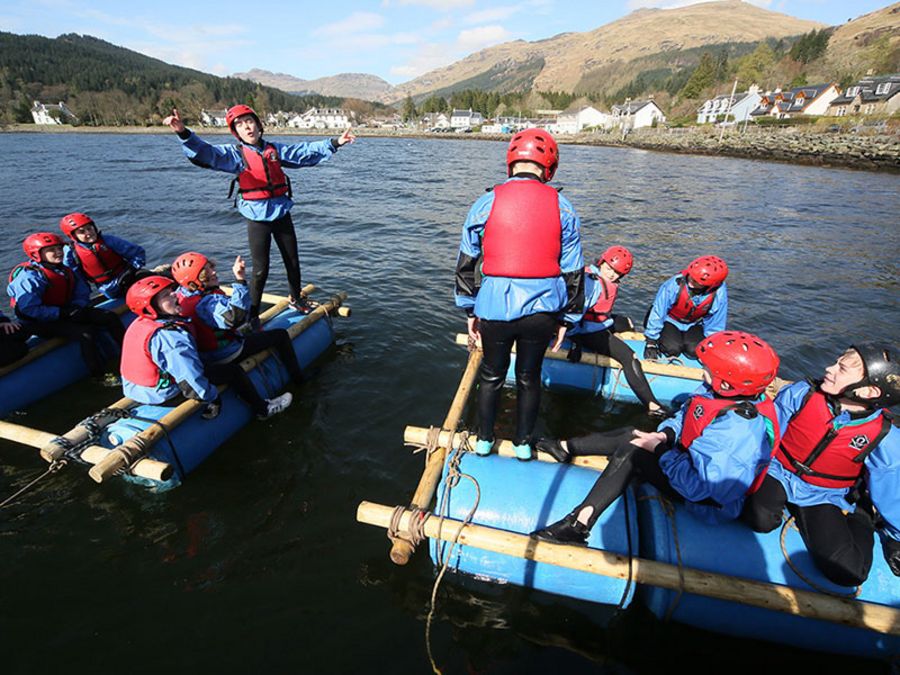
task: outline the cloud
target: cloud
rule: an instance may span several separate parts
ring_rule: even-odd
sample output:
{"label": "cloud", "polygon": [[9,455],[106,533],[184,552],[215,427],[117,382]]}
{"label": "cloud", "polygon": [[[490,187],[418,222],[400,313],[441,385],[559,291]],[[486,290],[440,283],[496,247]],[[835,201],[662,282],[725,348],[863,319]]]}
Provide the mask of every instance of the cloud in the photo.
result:
{"label": "cloud", "polygon": [[[720,0],[628,0],[626,7],[629,11],[634,10],[647,8],[670,9],[678,8],[700,3],[701,2],[718,1]],[[742,0],[742,1],[759,7],[766,8],[770,6],[773,0]]]}
{"label": "cloud", "polygon": [[433,44],[424,46],[404,64],[390,68],[391,76],[412,79],[422,74],[450,64],[456,60],[456,56],[448,52],[446,45],[438,44]]}
{"label": "cloud", "polygon": [[387,7],[392,5],[405,6],[420,6],[427,7],[441,11],[448,11],[468,7],[474,4],[474,0],[383,0],[382,6]]}
{"label": "cloud", "polygon": [[313,35],[329,37],[363,32],[376,30],[380,28],[384,25],[385,21],[384,17],[379,14],[368,12],[356,12],[342,20],[316,28],[313,32]]}
{"label": "cloud", "polygon": [[511,35],[507,29],[499,25],[489,25],[461,31],[458,36],[456,43],[458,49],[467,52],[473,52],[495,44],[509,40]]}
{"label": "cloud", "polygon": [[478,24],[504,20],[521,10],[523,6],[515,5],[501,6],[493,8],[481,10],[470,14],[464,17],[463,21],[468,24]]}

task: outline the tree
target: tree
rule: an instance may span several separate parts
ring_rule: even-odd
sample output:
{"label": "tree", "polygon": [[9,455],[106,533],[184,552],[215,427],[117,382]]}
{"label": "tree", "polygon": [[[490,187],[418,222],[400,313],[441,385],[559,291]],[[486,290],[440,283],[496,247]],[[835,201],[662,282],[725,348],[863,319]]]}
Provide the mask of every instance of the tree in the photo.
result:
{"label": "tree", "polygon": [[774,52],[767,42],[761,42],[753,52],[738,60],[737,79],[742,83],[750,84],[755,83],[759,84],[765,80],[768,73],[775,64],[775,56]]}
{"label": "tree", "polygon": [[402,115],[402,119],[407,122],[414,120],[418,117],[417,111],[411,95],[407,95],[407,97],[404,103]]}
{"label": "tree", "polygon": [[707,52],[703,52],[699,63],[684,86],[679,93],[682,98],[689,99],[693,99],[698,98],[703,91],[714,84],[716,80],[717,64],[711,53]]}

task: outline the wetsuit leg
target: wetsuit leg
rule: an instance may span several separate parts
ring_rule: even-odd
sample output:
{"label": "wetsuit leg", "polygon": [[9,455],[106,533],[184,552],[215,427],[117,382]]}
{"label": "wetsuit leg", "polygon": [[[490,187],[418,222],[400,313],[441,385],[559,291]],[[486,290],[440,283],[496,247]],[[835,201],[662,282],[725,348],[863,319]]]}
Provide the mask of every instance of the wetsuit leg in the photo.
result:
{"label": "wetsuit leg", "polygon": [[297,360],[289,334],[286,329],[271,329],[249,334],[244,339],[241,353],[237,360],[239,362],[243,359],[254,354],[273,348],[278,357],[282,361],[292,380],[296,383],[302,383],[304,378],[302,370]]}
{"label": "wetsuit leg", "polygon": [[601,432],[596,432],[567,440],[568,452],[574,456],[611,455],[616,449],[629,443],[633,436],[634,426],[627,427]]}
{"label": "wetsuit leg", "polygon": [[643,371],[641,363],[631,348],[622,340],[614,335],[610,334],[608,340],[608,352],[610,356],[621,364],[623,373],[629,386],[644,406],[652,402],[662,407],[661,403],[655,398],[648,381]]}
{"label": "wetsuit leg", "polygon": [[805,507],[788,504],[788,508],[795,521],[815,565],[828,579],[837,584],[850,587],[861,585],[868,576],[872,564],[874,540],[874,529],[871,518],[861,509],[847,516],[836,506],[827,504]]}
{"label": "wetsuit leg", "polygon": [[85,308],[72,318],[76,323],[85,323],[106,331],[114,340],[121,347],[124,337],[125,329],[118,315],[112,312],[106,310],[95,308]]}
{"label": "wetsuit leg", "polygon": [[287,276],[290,292],[295,299],[300,299],[302,289],[300,265],[298,251],[298,243],[295,228],[290,213],[271,223],[271,231],[282,257]]}
{"label": "wetsuit leg", "polygon": [[684,350],[684,333],[678,329],[675,325],[669,322],[665,322],[658,340],[660,352],[668,356],[673,357],[679,356]]}
{"label": "wetsuit leg", "polygon": [[27,324],[27,330],[32,334],[44,338],[51,338],[58,337],[78,341],[83,359],[91,374],[96,377],[104,375],[105,371],[104,361],[96,345],[98,334],[96,328],[86,323],[77,323],[65,320],[47,322],[35,322]]}
{"label": "wetsuit leg", "polygon": [[270,224],[266,222],[247,220],[247,227],[248,241],[251,255],[252,271],[250,278],[250,294],[251,302],[250,317],[258,317],[261,299],[268,276],[271,244],[271,231]]}
{"label": "wetsuit leg", "polygon": [[683,335],[683,352],[692,358],[696,358],[696,351],[697,347],[704,337],[704,330],[702,324],[697,324],[690,327]]}
{"label": "wetsuit leg", "polygon": [[0,331],[0,367],[8,365],[22,358],[29,351],[26,342],[29,335],[24,326],[10,335]]}
{"label": "wetsuit leg", "polygon": [[763,480],[758,490],[746,499],[741,515],[741,520],[756,532],[771,532],[782,524],[782,514],[788,498],[781,482],[768,475]]}
{"label": "wetsuit leg", "polygon": [[513,439],[514,444],[519,445],[532,442],[533,432],[539,410],[541,394],[541,368],[546,350],[558,323],[550,314],[542,313],[521,318],[516,321],[516,363],[515,370],[517,386],[517,414],[515,435]]}
{"label": "wetsuit leg", "polygon": [[494,428],[500,393],[509,367],[515,335],[510,325],[514,322],[481,320],[480,324],[483,352],[483,358],[479,374],[478,406],[479,428],[478,435],[481,440],[494,440]]}
{"label": "wetsuit leg", "polygon": [[268,406],[266,402],[259,394],[246,373],[236,360],[227,363],[215,364],[206,364],[204,372],[211,383],[217,385],[231,385],[239,397],[248,404],[256,415],[266,415]]}

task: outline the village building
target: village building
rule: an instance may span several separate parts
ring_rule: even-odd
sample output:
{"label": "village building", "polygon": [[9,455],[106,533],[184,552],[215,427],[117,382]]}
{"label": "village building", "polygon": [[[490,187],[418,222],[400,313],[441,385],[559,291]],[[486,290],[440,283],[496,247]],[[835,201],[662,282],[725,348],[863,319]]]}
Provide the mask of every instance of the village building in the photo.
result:
{"label": "village building", "polygon": [[201,126],[210,127],[225,127],[227,124],[226,120],[227,110],[209,110],[201,109],[200,122]]}
{"label": "village building", "polygon": [[57,104],[43,104],[38,101],[34,101],[31,109],[31,113],[35,124],[40,125],[57,125],[64,124],[79,119],[62,101]]}
{"label": "village building", "polygon": [[560,134],[576,134],[589,127],[611,128],[615,123],[614,117],[607,113],[602,112],[591,106],[587,106],[578,110],[560,113],[555,123],[548,128],[551,133]]}
{"label": "village building", "polygon": [[697,110],[697,124],[715,123],[728,120],[736,122],[741,122],[749,119],[752,112],[758,108],[762,98],[759,87],[754,84],[746,92],[736,93],[733,97],[729,94],[721,95],[708,100]]}
{"label": "village building", "polygon": [[841,95],[831,101],[828,110],[828,114],[834,116],[884,114],[892,114],[900,108],[900,74],[891,74],[880,76],[868,76],[851,86]]}
{"label": "village building", "polygon": [[483,115],[478,111],[454,109],[451,114],[449,122],[451,127],[456,130],[470,129],[481,126],[485,121]]}
{"label": "village building", "polygon": [[773,92],[767,92],[761,98],[759,105],[750,115],[755,118],[766,116],[770,116],[782,119],[794,117],[800,115],[823,115],[828,112],[831,101],[841,94],[835,82],[794,88],[788,91],[777,89]]}
{"label": "village building", "polygon": [[301,115],[295,114],[287,120],[287,126],[294,128],[325,129],[344,129],[352,125],[353,112],[349,113],[343,109],[321,108],[311,108]]}
{"label": "village building", "polygon": [[428,113],[423,116],[420,123],[423,128],[428,129],[447,129],[451,128],[450,119],[444,112],[437,112],[435,113]]}
{"label": "village building", "polygon": [[623,104],[612,106],[613,126],[618,126],[624,130],[628,130],[654,126],[665,123],[666,119],[665,114],[652,99],[640,101],[627,101]]}

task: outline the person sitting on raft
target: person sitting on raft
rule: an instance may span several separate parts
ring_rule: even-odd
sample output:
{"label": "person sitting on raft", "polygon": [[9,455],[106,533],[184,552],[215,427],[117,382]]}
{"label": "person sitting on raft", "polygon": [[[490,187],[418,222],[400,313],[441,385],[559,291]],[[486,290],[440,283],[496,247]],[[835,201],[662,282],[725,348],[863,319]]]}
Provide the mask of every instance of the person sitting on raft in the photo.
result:
{"label": "person sitting on raft", "polygon": [[239,144],[210,145],[184,126],[176,108],[162,123],[171,127],[181,140],[184,154],[194,165],[236,175],[238,190],[236,201],[239,212],[247,221],[247,230],[252,263],[251,306],[251,321],[255,324],[268,275],[271,239],[275,239],[285,265],[293,309],[307,314],[312,307],[303,295],[296,233],[290,212],[293,205],[290,181],[283,169],[315,166],[331,157],[341,147],[356,140],[349,128],[339,137],[320,141],[283,144],[263,140],[263,126],[256,112],[247,105],[236,105],[227,110],[226,123]]}
{"label": "person sitting on raft", "polygon": [[137,279],[152,273],[142,269],[146,261],[145,249],[119,237],[102,235],[91,218],[85,214],[76,212],[63,216],[60,221],[60,229],[71,241],[65,251],[64,264],[73,269],[78,269],[89,282],[97,287],[100,293],[111,299],[124,297],[129,286]]}
{"label": "person sitting on raft", "polygon": [[631,348],[614,333],[632,330],[635,326],[627,316],[612,314],[621,281],[633,268],[633,256],[627,248],[620,246],[611,246],[591,265],[585,268],[585,311],[583,317],[568,333],[573,345],[568,352],[568,360],[577,363],[582,359],[582,346],[596,353],[612,357],[622,365],[622,370],[630,388],[652,415],[665,415],[668,411],[654,396],[639,361]]}
{"label": "person sitting on raft", "polygon": [[183,315],[191,320],[194,326],[201,357],[209,369],[241,370],[238,364],[245,358],[272,348],[295,383],[300,384],[305,379],[287,329],[271,329],[245,334],[238,330],[248,319],[250,301],[245,274],[245,264],[241,256],[237,256],[232,269],[235,278],[230,299],[220,288],[220,282],[214,262],[196,251],[181,254],[174,262],[171,269],[173,276],[180,286],[178,292]]}
{"label": "person sitting on raft", "polygon": [[864,583],[872,564],[874,531],[878,529],[885,558],[893,574],[900,576],[900,434],[886,408],[900,402],[900,351],[880,343],[855,344],[826,369],[822,381],[799,381],[783,388],[774,401],[784,435],[759,491],[748,499],[741,517],[757,532],[769,532],[781,526],[784,506],[793,517],[814,564],[830,581],[849,588]]}
{"label": "person sitting on raft", "polygon": [[118,374],[108,368],[97,342],[101,331],[108,333],[117,344],[121,345],[125,330],[119,318],[115,313],[90,306],[90,289],[82,277],[64,265],[64,241],[55,233],[40,232],[29,235],[23,242],[23,249],[30,260],[15,267],[10,274],[7,291],[17,318],[23,322],[23,330],[29,334],[45,338],[57,337],[78,340],[83,358],[93,377],[118,380]]}
{"label": "person sitting on raft", "polygon": [[727,286],[725,280],[728,274],[728,267],[722,259],[714,256],[703,256],[692,261],[685,270],[669,279],[661,285],[645,321],[645,348],[643,358],[654,360],[659,358],[660,352],[673,358],[683,353],[692,358],[696,358],[696,346],[704,337],[725,329],[726,325],[728,304]]}
{"label": "person sitting on raft", "polygon": [[28,332],[22,330],[22,324],[18,321],[12,320],[6,316],[0,310],[0,367],[6,366],[24,357],[28,351],[27,340],[29,336]]}
{"label": "person sitting on raft", "polygon": [[[456,271],[456,305],[466,311],[469,339],[481,343],[484,353],[479,376],[478,406],[479,430],[475,453],[488,456],[493,446],[495,421],[500,393],[508,372],[514,343],[516,347],[517,412],[513,451],[519,460],[533,459],[532,436],[539,408],[541,389],[541,366],[548,344],[555,334],[554,352],[558,350],[567,329],[583,312],[584,276],[579,219],[571,203],[548,184],[558,167],[559,149],[551,135],[542,129],[528,129],[514,135],[505,154],[509,179],[478,199],[471,208],[464,224]],[[476,272],[480,265],[482,276],[479,287],[476,282]]]}
{"label": "person sitting on raft", "polygon": [[270,400],[262,398],[245,372],[237,366],[238,373],[232,370],[215,369],[208,376],[197,347],[194,327],[190,320],[183,316],[176,291],[177,283],[168,277],[150,276],[133,283],[126,295],[126,304],[139,317],[131,323],[126,332],[121,363],[124,395],[140,403],[159,405],[177,399],[179,395],[206,403],[202,416],[209,420],[219,415],[222,403],[215,384],[231,384],[240,398],[247,403],[258,418],[266,418],[283,411],[290,405],[293,396],[288,392]]}
{"label": "person sitting on raft", "polygon": [[685,506],[699,518],[712,523],[733,520],[739,516],[747,494],[757,490],[779,437],[774,402],[763,393],[776,376],[780,360],[774,350],[760,338],[744,332],[722,331],[703,339],[698,347],[698,358],[703,366],[705,383],[681,408],[676,416],[663,421],[656,432],[640,432],[631,427],[563,441],[541,440],[536,446],[564,463],[576,455],[611,455],[609,463],[583,502],[563,519],[533,533],[534,537],[551,542],[584,544],[598,518],[624,491],[632,478],[652,484],[666,497]]}

